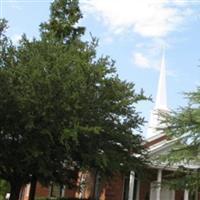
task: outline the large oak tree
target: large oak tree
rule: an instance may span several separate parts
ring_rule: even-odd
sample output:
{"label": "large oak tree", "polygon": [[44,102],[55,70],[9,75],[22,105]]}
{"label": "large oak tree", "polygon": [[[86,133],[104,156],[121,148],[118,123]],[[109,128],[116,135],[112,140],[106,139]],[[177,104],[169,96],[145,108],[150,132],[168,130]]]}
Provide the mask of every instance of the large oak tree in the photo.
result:
{"label": "large oak tree", "polygon": [[77,22],[82,17],[77,0],[55,0],[51,6],[50,20],[40,25],[41,38],[29,40],[24,35],[18,46],[13,46],[4,33],[6,24],[3,19],[0,24],[0,41],[2,45],[1,52],[0,71],[0,178],[9,182],[11,189],[11,200],[18,199],[20,188],[25,184],[31,181],[33,186],[37,180],[45,184],[51,181],[72,185],[79,169],[96,169],[103,175],[111,175],[115,173],[127,172],[132,169],[137,172],[141,171],[146,161],[146,154],[143,146],[141,137],[133,132],[143,124],[144,120],[136,110],[135,105],[142,100],[147,100],[142,91],[138,93],[135,91],[134,84],[119,79],[113,61],[108,57],[97,57],[95,48],[97,44],[95,38],[90,42],[81,41],[81,37],[84,33],[84,27],[77,27]]}

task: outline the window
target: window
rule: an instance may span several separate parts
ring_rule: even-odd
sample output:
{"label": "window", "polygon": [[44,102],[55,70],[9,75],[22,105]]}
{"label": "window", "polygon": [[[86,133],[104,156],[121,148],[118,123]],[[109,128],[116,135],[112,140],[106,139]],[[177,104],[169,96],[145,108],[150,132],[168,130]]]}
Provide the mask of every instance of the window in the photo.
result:
{"label": "window", "polygon": [[124,189],[123,200],[128,200],[129,188],[129,179],[130,181],[129,176],[125,176],[124,181]]}
{"label": "window", "polygon": [[[128,200],[129,195],[129,191],[130,187],[129,189],[130,178],[130,174],[127,176],[125,176],[124,181],[124,187],[123,200]],[[136,200],[137,192],[137,186],[138,180],[137,182],[137,177],[135,174],[133,188],[130,189],[133,190],[133,199],[131,200]]]}
{"label": "window", "polygon": [[53,183],[52,185],[51,183],[50,192],[50,197],[63,197],[63,188],[64,190],[63,186],[58,185]]}

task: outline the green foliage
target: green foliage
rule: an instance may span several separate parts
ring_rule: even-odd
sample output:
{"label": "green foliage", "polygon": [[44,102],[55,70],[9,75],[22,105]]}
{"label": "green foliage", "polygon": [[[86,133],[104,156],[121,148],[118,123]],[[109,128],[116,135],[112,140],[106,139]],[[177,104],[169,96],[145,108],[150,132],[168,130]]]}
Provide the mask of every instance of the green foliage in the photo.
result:
{"label": "green foliage", "polygon": [[[180,165],[178,172],[179,174],[178,178],[177,177],[171,183],[172,187],[188,188],[191,190],[196,190],[200,185],[199,178],[200,174],[199,173],[200,149],[200,87],[196,87],[198,88],[194,91],[189,93],[184,93],[188,99],[188,105],[184,107],[180,107],[177,111],[173,111],[170,113],[161,113],[163,119],[162,122],[163,126],[162,130],[170,136],[168,137],[177,138],[177,142],[171,152],[164,157],[169,163],[173,165],[173,164]],[[190,165],[194,165],[195,169],[191,170],[186,167]]]}
{"label": "green foliage", "polygon": [[7,26],[7,21],[4,19],[0,19],[0,67],[11,66],[13,67],[15,62],[15,58],[14,53],[15,55],[15,50],[14,46],[13,46],[11,41],[6,37],[5,33],[8,27]]}
{"label": "green foliage", "polygon": [[75,27],[78,22],[82,17],[78,3],[78,0],[55,0],[51,5],[51,9],[50,7],[51,13],[50,18],[48,22],[43,23],[40,25],[41,29],[41,36],[43,39],[50,40],[56,42],[62,42],[66,43],[70,41],[80,37],[84,32],[85,28],[83,27]]}
{"label": "green foliage", "polygon": [[9,186],[7,182],[3,180],[0,180],[0,200],[4,200],[6,193],[9,192]]}
{"label": "green foliage", "polygon": [[[13,47],[11,42],[4,43],[5,55],[2,59],[0,71],[0,158],[0,177],[9,182],[11,187],[11,200],[16,200],[22,185],[35,179],[47,185],[50,181],[64,184],[73,185],[76,180],[77,172],[81,169],[96,169],[103,175],[110,176],[116,173],[126,172],[130,170],[143,173],[143,168],[146,161],[146,154],[141,136],[134,134],[134,130],[140,129],[143,124],[144,120],[136,110],[135,106],[139,101],[147,100],[142,91],[138,93],[135,91],[134,84],[119,79],[113,61],[108,57],[96,58],[96,49],[97,43],[95,39],[90,42],[84,42],[79,39],[84,32],[82,27],[75,26],[81,15],[77,0],[56,0],[52,3],[49,21],[41,25],[41,38],[30,41],[24,35],[18,47]],[[4,34],[2,41],[10,41]],[[0,27],[6,27],[4,20]]]}
{"label": "green foliage", "polygon": [[36,200],[94,200],[90,198],[88,199],[73,198],[36,198]]}

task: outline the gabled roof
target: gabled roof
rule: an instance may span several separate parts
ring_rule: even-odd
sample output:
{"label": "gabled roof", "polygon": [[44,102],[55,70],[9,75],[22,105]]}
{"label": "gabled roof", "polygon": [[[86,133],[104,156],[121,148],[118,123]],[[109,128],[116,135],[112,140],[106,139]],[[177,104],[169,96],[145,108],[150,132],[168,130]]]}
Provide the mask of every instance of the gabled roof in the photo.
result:
{"label": "gabled roof", "polygon": [[150,167],[155,168],[170,170],[174,171],[175,169],[176,171],[179,166],[184,166],[185,168],[192,169],[198,169],[200,168],[200,164],[193,162],[189,162],[189,163],[183,160],[182,162],[178,163],[174,163],[170,165],[166,162],[168,161],[162,162],[157,162],[156,160],[154,161],[155,158],[157,158],[162,155],[169,153],[175,146],[179,139],[180,138],[171,138],[171,139],[164,134],[160,134],[150,138],[146,141],[146,145],[148,149],[149,153],[150,161],[152,161]]}

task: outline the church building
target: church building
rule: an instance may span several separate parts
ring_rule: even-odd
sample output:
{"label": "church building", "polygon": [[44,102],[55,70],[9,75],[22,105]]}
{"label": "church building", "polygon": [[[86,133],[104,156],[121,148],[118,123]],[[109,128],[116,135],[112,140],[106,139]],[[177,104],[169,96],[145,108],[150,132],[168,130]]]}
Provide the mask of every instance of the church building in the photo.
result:
{"label": "church building", "polygon": [[[129,195],[127,200],[200,200],[200,196],[197,190],[195,193],[190,193],[189,191],[184,189],[180,191],[171,190],[165,185],[161,183],[165,181],[164,180],[168,179],[169,175],[176,171],[179,165],[168,165],[168,163],[156,162],[156,158],[157,158],[161,155],[168,153],[175,145],[176,139],[171,139],[169,140],[165,134],[159,132],[157,129],[160,126],[158,112],[170,112],[167,106],[166,83],[166,76],[165,55],[163,51],[160,69],[160,75],[159,79],[156,99],[154,108],[151,112],[149,123],[147,131],[147,136],[146,143],[148,147],[150,162],[151,160],[151,164],[149,167],[149,171],[152,175],[151,180],[145,181],[135,180],[134,172],[130,173],[129,190]],[[196,170],[195,169],[199,167],[196,165],[188,165],[184,167]],[[134,197],[135,192],[137,195]]]}

